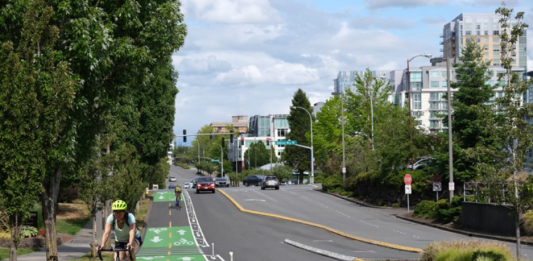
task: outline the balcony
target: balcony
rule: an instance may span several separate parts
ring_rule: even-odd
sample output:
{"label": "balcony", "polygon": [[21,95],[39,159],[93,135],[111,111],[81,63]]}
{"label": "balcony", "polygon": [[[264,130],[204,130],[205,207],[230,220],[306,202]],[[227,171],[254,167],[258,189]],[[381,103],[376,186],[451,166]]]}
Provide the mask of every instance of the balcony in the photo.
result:
{"label": "balcony", "polygon": [[441,38],[444,38],[444,35],[442,34],[438,36]]}
{"label": "balcony", "polygon": [[440,45],[443,45],[445,43],[442,41],[441,40]]}

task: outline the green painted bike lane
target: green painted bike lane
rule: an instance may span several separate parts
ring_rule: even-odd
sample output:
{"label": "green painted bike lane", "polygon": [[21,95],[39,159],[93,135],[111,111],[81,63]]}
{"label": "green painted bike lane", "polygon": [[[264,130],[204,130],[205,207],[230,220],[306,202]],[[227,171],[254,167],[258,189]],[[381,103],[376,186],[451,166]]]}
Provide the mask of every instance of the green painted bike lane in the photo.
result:
{"label": "green painted bike lane", "polygon": [[[152,202],[174,202],[176,201],[176,197],[174,192],[172,191],[164,191],[160,192],[156,192],[154,196],[154,201]],[[181,199],[180,199],[183,203],[184,197],[183,199],[183,195],[181,195]]]}
{"label": "green painted bike lane", "polygon": [[143,245],[137,256],[137,260],[167,261],[168,260],[193,261],[207,261],[199,251],[198,247],[195,241],[190,227],[186,226],[180,226],[178,227],[171,227],[149,228],[145,236]]}

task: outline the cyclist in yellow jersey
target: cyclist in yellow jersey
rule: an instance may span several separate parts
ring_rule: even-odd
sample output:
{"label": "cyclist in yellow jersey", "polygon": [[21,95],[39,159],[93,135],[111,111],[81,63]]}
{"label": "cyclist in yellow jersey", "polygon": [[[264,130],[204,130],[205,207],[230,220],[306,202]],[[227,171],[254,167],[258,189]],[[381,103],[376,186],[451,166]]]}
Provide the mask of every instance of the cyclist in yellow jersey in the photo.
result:
{"label": "cyclist in yellow jersey", "polygon": [[180,202],[182,189],[181,188],[178,184],[175,188],[176,203],[175,206],[181,208],[181,206]]}

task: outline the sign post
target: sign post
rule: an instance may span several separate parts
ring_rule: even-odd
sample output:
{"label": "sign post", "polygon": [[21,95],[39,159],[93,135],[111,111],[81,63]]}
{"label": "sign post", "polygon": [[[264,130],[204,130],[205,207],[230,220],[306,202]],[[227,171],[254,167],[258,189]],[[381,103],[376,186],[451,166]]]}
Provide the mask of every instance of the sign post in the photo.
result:
{"label": "sign post", "polygon": [[410,195],[412,191],[411,188],[412,178],[410,174],[406,174],[404,177],[405,189],[405,193],[407,196],[407,209],[408,213],[410,211],[409,200],[409,195]]}
{"label": "sign post", "polygon": [[443,191],[442,190],[441,176],[439,174],[435,174],[433,177],[433,191],[436,192],[436,199],[438,203],[439,197],[439,191]]}

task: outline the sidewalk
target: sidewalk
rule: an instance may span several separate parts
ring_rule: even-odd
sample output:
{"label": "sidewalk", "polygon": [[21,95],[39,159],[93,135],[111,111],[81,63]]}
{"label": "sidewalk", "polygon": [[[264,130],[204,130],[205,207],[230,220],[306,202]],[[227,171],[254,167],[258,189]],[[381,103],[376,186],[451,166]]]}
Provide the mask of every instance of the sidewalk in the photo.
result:
{"label": "sidewalk", "polygon": [[[72,239],[58,246],[59,258],[60,261],[78,259],[86,255],[91,250],[90,245],[92,238],[92,220],[90,220]],[[40,250],[26,255],[22,255],[18,256],[17,260],[22,261],[41,261],[46,259],[46,251],[44,248]],[[97,240],[101,240],[98,237]]]}

